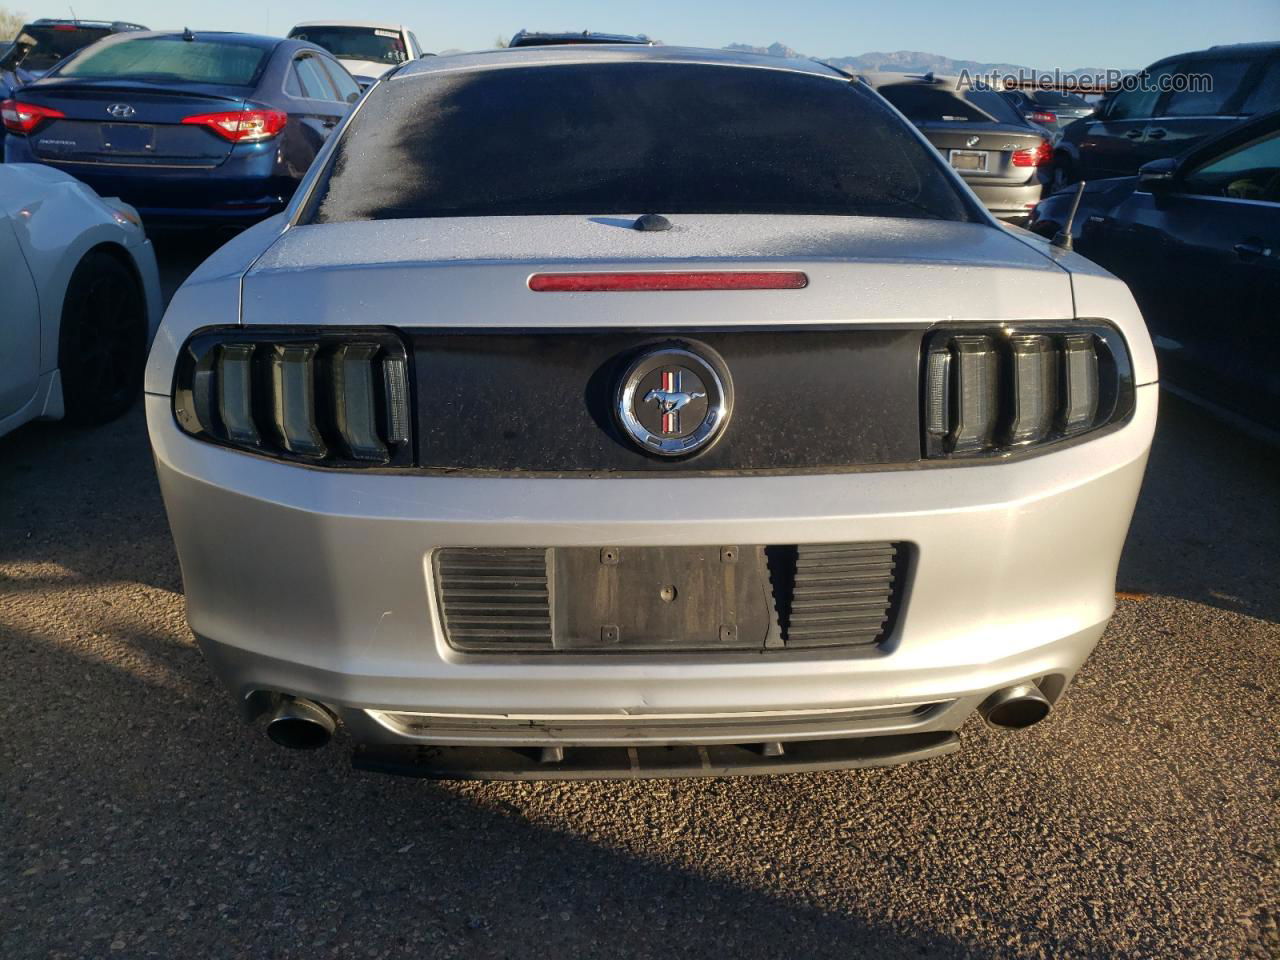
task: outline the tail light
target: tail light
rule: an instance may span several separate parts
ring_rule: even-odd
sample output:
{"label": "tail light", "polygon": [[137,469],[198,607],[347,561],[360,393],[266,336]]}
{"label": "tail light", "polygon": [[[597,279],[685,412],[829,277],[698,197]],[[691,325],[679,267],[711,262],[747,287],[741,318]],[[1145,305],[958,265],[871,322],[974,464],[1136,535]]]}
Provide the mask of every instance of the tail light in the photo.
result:
{"label": "tail light", "polygon": [[1049,140],[1042,140],[1038,147],[1019,150],[1012,153],[1012,162],[1015,167],[1037,167],[1051,163],[1052,158],[1052,148]]}
{"label": "tail light", "polygon": [[1057,123],[1057,116],[1053,112],[1047,111],[1033,111],[1029,117],[1033,122],[1043,124],[1050,123],[1048,124]]}
{"label": "tail light", "polygon": [[275,457],[323,466],[402,466],[412,464],[410,394],[406,348],[396,334],[380,329],[306,331],[230,330],[200,332],[185,344],[177,366],[173,396],[175,420],[185,432],[206,440]]}
{"label": "tail light", "polygon": [[923,377],[923,431],[925,457],[1002,455],[1027,446],[1058,442],[1127,418],[1133,409],[1133,381],[1128,353],[1119,332],[1101,321],[1086,321],[1070,328],[1038,323],[1017,324],[997,329],[948,329],[930,333],[925,346]]}
{"label": "tail light", "polygon": [[3,120],[3,125],[8,132],[25,135],[32,133],[48,120],[64,118],[66,114],[56,109],[6,98],[0,105],[0,116]]}
{"label": "tail light", "polygon": [[206,126],[220,136],[232,142],[258,142],[272,138],[283,130],[288,120],[287,112],[270,109],[246,109],[244,110],[193,115],[183,119],[181,123]]}

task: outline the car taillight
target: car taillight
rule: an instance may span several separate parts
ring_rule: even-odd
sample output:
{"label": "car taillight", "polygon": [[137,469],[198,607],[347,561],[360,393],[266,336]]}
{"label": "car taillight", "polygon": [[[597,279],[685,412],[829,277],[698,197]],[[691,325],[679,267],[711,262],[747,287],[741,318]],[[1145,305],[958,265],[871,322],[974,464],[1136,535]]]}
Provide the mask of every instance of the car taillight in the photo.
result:
{"label": "car taillight", "polygon": [[257,142],[272,138],[283,130],[288,120],[288,114],[280,110],[258,109],[247,109],[240,111],[233,111],[192,115],[183,119],[181,123],[205,126],[231,142]]}
{"label": "car taillight", "polygon": [[1012,155],[1012,164],[1017,167],[1036,167],[1048,164],[1052,161],[1052,146],[1048,140],[1042,140],[1038,147],[1014,151]]}
{"label": "car taillight", "polygon": [[176,422],[187,433],[206,440],[278,458],[331,467],[406,466],[413,462],[408,361],[405,346],[397,335],[384,329],[297,331],[233,328],[197,333],[184,345],[175,374],[173,405]]}
{"label": "car taillight", "polygon": [[949,329],[932,332],[925,342],[922,397],[924,453],[926,457],[990,456],[1014,452],[1019,448],[1064,440],[1127,418],[1133,407],[1133,385],[1129,356],[1119,332],[1103,321],[1083,321],[1073,326],[1042,323],[1013,324],[997,329]]}
{"label": "car taillight", "polygon": [[1034,111],[1031,115],[1031,120],[1036,123],[1057,123],[1057,117],[1053,112],[1045,111]]}
{"label": "car taillight", "polygon": [[56,109],[18,101],[13,99],[6,99],[0,105],[0,116],[6,131],[19,134],[29,134],[33,132],[46,121],[65,117],[64,113]]}

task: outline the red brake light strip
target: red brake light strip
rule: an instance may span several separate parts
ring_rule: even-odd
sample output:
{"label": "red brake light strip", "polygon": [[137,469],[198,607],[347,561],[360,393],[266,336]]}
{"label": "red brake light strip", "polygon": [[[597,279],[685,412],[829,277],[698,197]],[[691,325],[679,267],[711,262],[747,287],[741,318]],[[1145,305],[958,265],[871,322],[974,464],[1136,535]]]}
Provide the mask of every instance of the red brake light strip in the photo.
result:
{"label": "red brake light strip", "polygon": [[528,279],[529,289],[536,292],[649,292],[727,290],[779,290],[802,289],[808,285],[807,274],[797,271],[705,271],[695,272],[538,273]]}

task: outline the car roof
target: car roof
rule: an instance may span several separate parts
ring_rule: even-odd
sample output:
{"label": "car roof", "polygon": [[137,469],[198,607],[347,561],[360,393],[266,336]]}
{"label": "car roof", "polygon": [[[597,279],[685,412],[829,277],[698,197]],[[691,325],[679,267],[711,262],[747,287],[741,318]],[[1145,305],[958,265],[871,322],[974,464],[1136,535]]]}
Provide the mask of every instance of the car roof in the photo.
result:
{"label": "car roof", "polygon": [[1203,49],[1164,57],[1150,65],[1147,70],[1175,61],[1211,59],[1218,59],[1224,56],[1243,56],[1249,58],[1263,58],[1269,55],[1280,53],[1280,41],[1265,41],[1218,45]]}
{"label": "car roof", "polygon": [[329,20],[319,20],[296,23],[291,30],[309,27],[346,27],[391,30],[399,32],[405,30],[404,25],[366,21]]}
{"label": "car roof", "polygon": [[53,26],[70,26],[89,29],[103,29],[119,31],[144,31],[149,29],[142,25],[125,21],[105,21],[76,19],[38,18],[26,24],[23,28]]}
{"label": "car roof", "polygon": [[[191,31],[194,40],[206,42],[222,42],[253,46],[271,50],[284,41],[282,38],[255,34],[220,31]],[[184,31],[166,30],[121,33],[109,38],[105,38],[99,43],[126,41],[151,38],[174,38],[181,39],[184,35]]]}
{"label": "car roof", "polygon": [[955,76],[930,73],[922,74],[914,73],[878,72],[858,72],[857,76],[874,88],[892,85],[913,85],[937,87],[941,87],[953,92],[958,92],[959,77]]}
{"label": "car roof", "polygon": [[389,82],[425,75],[540,65],[631,62],[690,64],[764,69],[805,74],[849,82],[849,76],[829,66],[814,60],[691,47],[652,46],[627,43],[623,44],[599,44],[532,46],[460,54],[408,61],[389,78]]}
{"label": "car roof", "polygon": [[618,34],[589,31],[533,31],[522,29],[513,36],[509,46],[516,47],[521,45],[589,43],[599,44],[616,43],[624,43],[654,45],[653,41],[645,34]]}

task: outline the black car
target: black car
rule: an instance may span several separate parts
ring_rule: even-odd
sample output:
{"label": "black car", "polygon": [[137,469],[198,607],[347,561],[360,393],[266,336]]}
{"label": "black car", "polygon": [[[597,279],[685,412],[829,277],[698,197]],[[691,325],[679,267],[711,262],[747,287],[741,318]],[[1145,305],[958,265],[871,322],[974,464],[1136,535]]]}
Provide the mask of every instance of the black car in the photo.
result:
{"label": "black car", "polygon": [[926,75],[871,73],[860,76],[913,123],[952,166],[996,217],[1015,222],[1024,222],[1043,195],[1045,181],[1040,172],[1053,157],[1049,133],[1025,120],[996,90],[971,86],[961,87],[957,78]]}
{"label": "black car", "polygon": [[575,32],[539,32],[522,29],[516,33],[508,44],[510,48],[537,46],[587,45],[604,44],[654,45],[654,41],[645,35],[611,34],[587,31]]}
{"label": "black car", "polygon": [[1165,58],[1136,75],[1134,89],[1122,90],[1107,97],[1097,113],[1067,125],[1056,145],[1051,175],[1055,188],[1077,180],[1131,175],[1147,161],[1179,155],[1201,141],[1224,131],[1253,115],[1280,109],[1280,41],[1221,46]]}
{"label": "black car", "polygon": [[1053,90],[1025,90],[1017,89],[1004,91],[1000,94],[1028,121],[1056,133],[1075,120],[1091,116],[1096,108],[1079,94],[1058,92]]}
{"label": "black car", "polygon": [[325,140],[350,111],[361,92],[356,80],[325,49],[303,41],[235,33],[187,32],[148,32],[115,35],[61,62],[53,71],[4,102],[5,161],[45,163],[66,170],[105,196],[118,196],[134,206],[148,222],[184,226],[213,223],[243,226],[282,209]]}
{"label": "black car", "polygon": [[[1267,428],[1280,431],[1280,339],[1275,328],[1280,317],[1280,114],[1279,110],[1241,125],[1177,158],[1163,158],[1146,163],[1134,177],[1090,181],[1085,187],[1072,229],[1076,250],[1126,281],[1143,312],[1161,361],[1161,380]],[[1056,234],[1066,223],[1076,190],[1068,190],[1046,199],[1038,208],[1030,228],[1046,237]]]}
{"label": "black car", "polygon": [[[38,79],[67,57],[81,49],[105,37],[116,33],[147,30],[145,26],[121,21],[56,20],[44,18],[25,24],[0,56],[0,101],[9,97],[19,88]],[[3,142],[4,134],[0,129],[0,146]]]}

